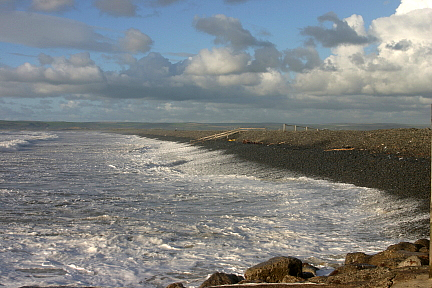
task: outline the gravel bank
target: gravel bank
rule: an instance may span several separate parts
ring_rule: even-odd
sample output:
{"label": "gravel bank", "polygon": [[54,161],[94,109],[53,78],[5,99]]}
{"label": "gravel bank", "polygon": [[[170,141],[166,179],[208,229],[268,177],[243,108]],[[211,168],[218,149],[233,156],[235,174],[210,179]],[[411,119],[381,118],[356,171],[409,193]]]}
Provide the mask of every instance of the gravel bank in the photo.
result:
{"label": "gravel bank", "polygon": [[[414,198],[422,201],[419,211],[411,211],[415,213],[429,211],[431,190],[430,186],[431,166],[430,162],[431,148],[431,129],[389,129],[370,131],[330,131],[326,130],[289,132],[256,130],[237,133],[229,137],[230,141],[226,138],[201,142],[194,145],[202,145],[209,149],[222,149],[243,159],[260,163],[274,167],[285,169],[310,177],[325,179],[337,182],[349,183],[364,187],[376,188],[387,192],[400,198]],[[173,141],[188,141],[217,133],[217,131],[198,131],[136,130],[128,132],[142,136]],[[408,222],[404,229],[409,235],[411,227]],[[429,226],[426,222],[412,227],[424,226],[426,230]]]}

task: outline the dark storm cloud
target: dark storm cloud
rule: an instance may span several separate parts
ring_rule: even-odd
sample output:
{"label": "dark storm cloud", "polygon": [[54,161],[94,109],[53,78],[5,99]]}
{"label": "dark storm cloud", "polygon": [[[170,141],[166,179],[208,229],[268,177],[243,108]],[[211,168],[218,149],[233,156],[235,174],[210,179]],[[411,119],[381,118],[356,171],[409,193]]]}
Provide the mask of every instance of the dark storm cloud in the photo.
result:
{"label": "dark storm cloud", "polygon": [[219,14],[212,17],[204,18],[196,17],[193,24],[196,29],[203,32],[204,32],[217,37],[214,41],[215,44],[231,44],[232,47],[236,49],[244,49],[251,46],[272,46],[271,42],[260,41],[253,36],[248,30],[244,29],[242,25],[239,20],[234,18]]}
{"label": "dark storm cloud", "polygon": [[318,21],[322,23],[325,22],[331,22],[334,24],[332,28],[328,29],[322,26],[309,26],[305,28],[301,29],[301,34],[312,37],[319,42],[325,47],[334,47],[345,44],[359,45],[369,44],[377,40],[373,37],[368,37],[359,35],[352,27],[350,27],[346,21],[339,19],[337,15],[333,12],[330,12],[318,17]]}

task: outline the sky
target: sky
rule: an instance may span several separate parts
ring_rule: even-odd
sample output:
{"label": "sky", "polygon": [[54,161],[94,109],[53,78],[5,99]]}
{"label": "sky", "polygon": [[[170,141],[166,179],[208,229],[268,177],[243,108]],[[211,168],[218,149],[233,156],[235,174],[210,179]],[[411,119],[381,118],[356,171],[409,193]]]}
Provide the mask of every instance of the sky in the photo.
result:
{"label": "sky", "polygon": [[430,122],[432,91],[432,0],[187,0],[0,0],[0,120],[74,121],[189,122],[216,123],[261,122],[322,124],[327,123],[383,123],[426,124]]}

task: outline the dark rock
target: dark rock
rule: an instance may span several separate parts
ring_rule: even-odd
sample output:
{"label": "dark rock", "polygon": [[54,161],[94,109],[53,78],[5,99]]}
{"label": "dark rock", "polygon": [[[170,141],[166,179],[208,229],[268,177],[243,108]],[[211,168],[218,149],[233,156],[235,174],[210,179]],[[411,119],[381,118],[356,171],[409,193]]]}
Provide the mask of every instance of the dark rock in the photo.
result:
{"label": "dark rock", "polygon": [[165,287],[167,288],[185,288],[185,286],[180,282],[176,282],[176,283],[169,284],[169,285]]}
{"label": "dark rock", "polygon": [[363,264],[361,263],[367,264],[369,261],[371,257],[371,255],[368,255],[362,252],[356,252],[352,253],[348,253],[346,256],[345,261],[345,265],[354,264]]}
{"label": "dark rock", "polygon": [[302,278],[308,279],[307,278],[315,277],[316,275],[316,271],[319,270],[319,269],[308,263],[303,263],[302,266]]}
{"label": "dark rock", "polygon": [[361,270],[369,269],[373,269],[377,267],[378,266],[367,264],[349,264],[337,268],[332,272],[331,272],[329,276],[334,276],[344,274],[354,274]]}
{"label": "dark rock", "polygon": [[201,288],[213,286],[217,286],[231,284],[236,284],[245,279],[241,276],[240,276],[233,274],[228,274],[219,272],[215,272],[217,273],[212,274],[209,278],[200,285],[199,288]]}
{"label": "dark rock", "polygon": [[[368,255],[360,252],[354,253],[348,253],[345,260],[345,265],[354,264],[369,264],[382,267],[394,268],[401,267],[399,263],[403,262],[402,267],[406,266],[410,266],[411,262],[413,264],[411,266],[417,266],[418,261],[420,261],[421,265],[427,265],[429,262],[429,254],[425,252],[417,252],[421,250],[424,251],[424,247],[420,244],[415,244],[407,242],[401,242],[394,245],[389,246],[386,250],[373,255]],[[412,260],[407,260],[409,258]],[[417,258],[410,258],[415,257]]]}
{"label": "dark rock", "polygon": [[299,259],[292,257],[275,257],[267,261],[259,264],[247,269],[245,273],[245,278],[248,280],[262,280],[268,283],[281,283],[285,276],[289,275],[292,276],[301,277],[302,273],[302,263]]}
{"label": "dark rock", "polygon": [[419,252],[424,253],[429,253],[429,248],[423,247],[419,249]]}
{"label": "dark rock", "polygon": [[421,247],[420,245],[412,244],[414,243],[404,242],[400,242],[400,243],[389,246],[386,250],[393,251],[397,251],[402,250],[412,252],[418,252],[418,251]]}
{"label": "dark rock", "polygon": [[304,279],[303,278],[289,275],[285,275],[281,282],[282,283],[294,283],[303,282],[306,280]]}
{"label": "dark rock", "polygon": [[354,268],[353,265],[344,273],[340,273],[332,276],[328,276],[326,284],[340,284],[338,285],[353,284],[357,287],[390,287],[392,283],[391,280],[395,277],[395,273],[391,272],[391,269],[384,267],[376,267],[367,269],[363,269],[359,270]]}
{"label": "dark rock", "polygon": [[429,252],[430,244],[430,240],[426,239],[420,239],[416,241],[415,240],[414,244],[420,245],[423,247],[418,251],[421,252],[423,251],[420,251],[422,248],[426,248]]}
{"label": "dark rock", "polygon": [[376,266],[392,268],[397,268],[400,263],[408,258],[412,256],[416,256],[421,259],[422,263],[428,263],[429,257],[427,253],[416,252],[412,252],[404,250],[386,250],[371,256],[369,263]]}
{"label": "dark rock", "polygon": [[247,279],[243,280],[237,283],[238,284],[253,284],[266,283],[262,280],[245,280]]}
{"label": "dark rock", "polygon": [[329,277],[323,276],[317,276],[313,277],[308,279],[307,278],[308,282],[315,283],[326,283],[328,278]]}

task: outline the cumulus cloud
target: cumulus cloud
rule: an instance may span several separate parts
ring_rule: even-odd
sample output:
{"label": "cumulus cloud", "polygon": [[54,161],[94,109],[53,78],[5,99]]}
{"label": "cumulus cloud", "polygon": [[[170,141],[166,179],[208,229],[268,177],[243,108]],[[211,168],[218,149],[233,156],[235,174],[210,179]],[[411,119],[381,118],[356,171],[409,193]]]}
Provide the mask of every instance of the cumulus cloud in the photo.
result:
{"label": "cumulus cloud", "polygon": [[239,20],[234,18],[220,14],[212,17],[204,18],[199,17],[195,17],[194,22],[194,27],[199,31],[204,32],[211,35],[216,36],[214,43],[217,44],[230,44],[233,48],[238,49],[244,49],[251,46],[271,46],[272,44],[268,42],[258,40],[247,30],[243,28],[243,27]]}
{"label": "cumulus cloud", "polygon": [[[24,90],[31,91],[34,97],[43,96],[58,95],[58,93],[67,93],[80,91],[84,91],[94,86],[105,82],[105,78],[103,73],[99,67],[90,58],[89,53],[85,52],[71,55],[69,59],[62,57],[53,57],[43,54],[39,55],[40,66],[25,63],[15,68],[7,67],[0,68],[0,83],[14,85],[18,88],[17,91]],[[10,96],[10,94],[0,94],[0,96]],[[27,96],[27,93],[19,96]]]}
{"label": "cumulus cloud", "polygon": [[64,11],[70,9],[74,7],[75,1],[73,0],[32,0],[32,2],[31,9],[36,11],[49,12],[57,12]]}
{"label": "cumulus cloud", "polygon": [[280,69],[281,67],[282,61],[281,57],[282,53],[273,46],[269,46],[265,47],[259,48],[255,50],[254,58],[250,65],[249,70],[255,72],[266,72],[269,68],[276,69]]}
{"label": "cumulus cloud", "polygon": [[311,46],[306,47],[301,47],[293,49],[287,50],[284,53],[283,63],[285,67],[289,70],[295,72],[304,72],[309,71],[321,65],[322,61],[319,55],[317,50]]}
{"label": "cumulus cloud", "polygon": [[387,43],[391,41],[398,42],[404,40],[408,40],[414,42],[429,42],[431,37],[432,28],[430,24],[430,20],[432,16],[432,8],[427,8],[423,9],[414,10],[406,14],[399,14],[391,15],[390,17],[380,18],[373,20],[371,25],[370,32],[373,35],[381,41]]}
{"label": "cumulus cloud", "polygon": [[150,37],[136,29],[131,28],[125,32],[125,37],[118,40],[109,38],[95,32],[93,28],[81,22],[71,20],[54,16],[16,11],[0,14],[0,41],[41,48],[48,48],[55,47],[116,53],[119,52],[129,52],[134,53],[143,52],[147,52],[153,42]]}
{"label": "cumulus cloud", "polygon": [[[219,119],[222,109],[232,108],[233,114],[251,118],[255,114],[265,118],[265,110],[278,111],[282,120],[286,117],[307,115],[313,121],[320,111],[329,111],[328,119],[338,122],[342,119],[352,120],[357,116],[360,122],[371,111],[404,111],[406,119],[415,114],[414,110],[426,105],[432,97],[430,82],[432,78],[432,29],[429,24],[432,17],[432,9],[402,9],[407,2],[403,1],[396,15],[373,20],[367,30],[360,14],[341,19],[331,12],[320,17],[321,26],[307,27],[301,30],[303,34],[331,49],[332,55],[322,60],[316,47],[310,43],[302,47],[280,51],[273,44],[255,38],[237,19],[221,15],[206,18],[196,17],[194,23],[196,30],[215,36],[215,47],[201,49],[197,55],[182,54],[185,60],[175,63],[156,52],[149,52],[154,40],[138,29],[130,28],[117,38],[107,37],[95,32],[94,28],[82,23],[45,15],[20,12],[13,12],[12,17],[5,14],[0,17],[0,40],[7,42],[42,48],[61,47],[113,53],[101,56],[121,63],[120,71],[103,71],[91,58],[89,53],[78,53],[63,58],[39,53],[39,64],[27,63],[14,67],[0,66],[0,97],[63,97],[67,99],[57,107],[78,113],[91,103],[99,102],[99,116],[108,111],[127,121],[130,114],[141,115],[144,108],[159,121],[158,115],[166,113],[193,121],[187,114],[193,114],[197,121],[202,121],[201,115],[214,115],[214,120]],[[160,6],[173,4],[177,0],[165,1],[150,1],[146,1]],[[134,13],[113,12],[120,16],[134,16]],[[149,53],[140,58],[131,53]],[[100,4],[109,4],[109,1],[95,1]],[[225,3],[244,2],[226,0]],[[121,107],[121,113],[112,107]]]}
{"label": "cumulus cloud", "polygon": [[410,12],[414,10],[428,8],[432,8],[432,1],[430,0],[402,0],[401,3],[397,9],[395,14],[398,15],[405,14]]}
{"label": "cumulus cloud", "polygon": [[119,43],[122,51],[124,51],[134,53],[139,53],[137,52],[145,53],[149,51],[153,42],[153,40],[147,35],[138,30],[139,29],[129,28],[125,33],[125,37],[121,39],[120,39]]}
{"label": "cumulus cloud", "polygon": [[132,79],[139,79],[139,81],[162,81],[167,78],[176,75],[180,74],[184,71],[184,67],[182,67],[182,63],[172,64],[168,59],[164,57],[159,53],[152,52],[137,61],[126,70],[121,73],[127,75]]}
{"label": "cumulus cloud", "polygon": [[94,2],[94,6],[99,9],[101,13],[105,13],[112,16],[117,17],[132,17],[137,16],[137,11],[138,7],[133,2],[135,1],[131,0],[97,0],[95,1]]}
{"label": "cumulus cloud", "polygon": [[213,51],[206,49],[201,50],[197,56],[192,57],[191,63],[187,67],[185,71],[187,74],[204,75],[215,75],[230,74],[244,72],[247,64],[250,58],[249,54],[243,53],[233,53],[232,49],[226,48],[214,48]]}
{"label": "cumulus cloud", "polygon": [[[355,95],[360,98],[364,95],[425,97],[432,98],[432,90],[430,83],[432,76],[432,38],[432,28],[429,24],[432,17],[432,9],[427,8],[431,1],[402,1],[397,13],[393,15],[373,20],[367,33],[357,15],[341,21],[350,27],[352,31],[356,31],[355,37],[369,34],[379,41],[374,53],[367,53],[365,47],[360,45],[358,41],[345,42],[337,41],[328,41],[328,47],[331,43],[343,45],[332,48],[333,55],[324,59],[323,64],[310,69],[303,69],[302,63],[287,57],[294,65],[288,66],[301,74],[297,74],[293,86],[299,91],[310,93],[316,95],[333,95],[338,96]],[[427,7],[421,10],[417,7]]]}
{"label": "cumulus cloud", "polygon": [[376,39],[372,37],[361,35],[351,26],[350,26],[346,20],[340,20],[334,12],[330,12],[318,17],[319,22],[323,23],[329,21],[333,23],[333,27],[329,29],[323,26],[309,26],[301,30],[301,34],[312,37],[319,42],[325,47],[335,47],[341,45],[362,45],[369,44],[375,41]]}

